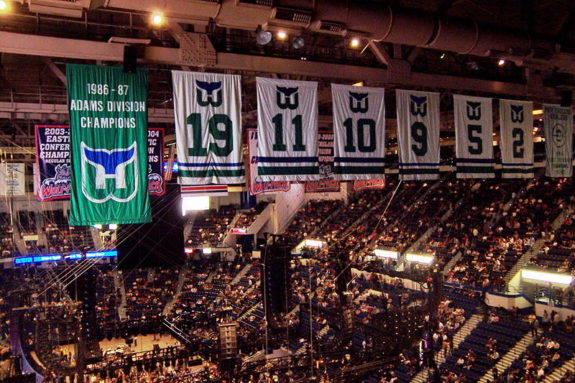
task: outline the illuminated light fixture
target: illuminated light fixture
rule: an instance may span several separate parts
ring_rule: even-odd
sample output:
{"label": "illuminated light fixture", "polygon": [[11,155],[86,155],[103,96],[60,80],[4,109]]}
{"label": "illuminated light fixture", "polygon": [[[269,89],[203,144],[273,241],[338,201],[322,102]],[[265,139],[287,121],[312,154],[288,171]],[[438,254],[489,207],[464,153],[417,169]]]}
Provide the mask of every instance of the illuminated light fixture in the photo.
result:
{"label": "illuminated light fixture", "polygon": [[357,87],[362,87],[364,86],[364,82],[362,81],[352,84],[352,86]]}
{"label": "illuminated light fixture", "polygon": [[93,226],[95,228],[99,230],[103,229],[102,228],[102,225],[101,224],[97,224]]}
{"label": "illuminated light fixture", "polygon": [[444,59],[448,56],[444,53],[443,53],[440,55],[440,59]]}
{"label": "illuminated light fixture", "polygon": [[305,40],[301,37],[297,37],[292,40],[292,47],[295,49],[300,49],[304,47],[305,45]]}
{"label": "illuminated light fixture", "polygon": [[195,249],[191,248],[186,247],[184,250],[185,253],[187,254],[191,254],[195,251],[193,250]]}
{"label": "illuminated light fixture", "polygon": [[208,254],[212,254],[212,249],[210,248],[203,248],[202,250],[203,254],[208,255]]}
{"label": "illuminated light fixture", "polygon": [[498,63],[498,67],[499,65],[500,67],[505,65],[506,61],[505,59],[499,59]]}
{"label": "illuminated light fixture", "polygon": [[407,254],[406,256],[406,260],[410,262],[422,263],[423,264],[430,264],[434,261],[434,257],[430,255],[416,254]]}
{"label": "illuminated light fixture", "polygon": [[276,37],[281,41],[286,40],[288,36],[286,32],[281,30],[277,32]]}
{"label": "illuminated light fixture", "polygon": [[358,48],[360,45],[360,40],[358,38],[355,38],[351,39],[350,43],[350,47],[356,49],[354,48]]}
{"label": "illuminated light fixture", "polygon": [[574,279],[570,275],[554,273],[544,272],[532,270],[522,270],[522,278],[525,279],[536,281],[552,283],[566,285],[570,285]]}
{"label": "illuminated light fixture", "polygon": [[259,27],[256,30],[256,41],[258,45],[266,45],[271,42],[272,38],[273,37],[271,32],[270,31],[266,31],[261,28],[261,26],[257,26]]}
{"label": "illuminated light fixture", "polygon": [[247,229],[245,228],[233,228],[232,231],[233,234],[245,234],[247,233]]}
{"label": "illuminated light fixture", "polygon": [[319,248],[323,247],[323,242],[319,240],[307,239],[304,242],[305,246],[310,247]]}
{"label": "illuminated light fixture", "polygon": [[112,230],[117,230],[118,226],[117,224],[109,224],[109,229]]}
{"label": "illuminated light fixture", "polygon": [[393,259],[397,259],[398,258],[398,254],[397,251],[386,250],[382,249],[375,249],[374,251],[374,255],[378,257],[385,258]]}
{"label": "illuminated light fixture", "polygon": [[534,109],[532,112],[533,115],[542,115],[543,113],[543,109]]}
{"label": "illuminated light fixture", "polygon": [[9,6],[7,1],[5,0],[0,0],[0,12],[8,12],[9,10]]}
{"label": "illuminated light fixture", "polygon": [[154,11],[151,16],[151,24],[154,26],[161,26],[164,22],[164,17],[162,13],[158,11]]}

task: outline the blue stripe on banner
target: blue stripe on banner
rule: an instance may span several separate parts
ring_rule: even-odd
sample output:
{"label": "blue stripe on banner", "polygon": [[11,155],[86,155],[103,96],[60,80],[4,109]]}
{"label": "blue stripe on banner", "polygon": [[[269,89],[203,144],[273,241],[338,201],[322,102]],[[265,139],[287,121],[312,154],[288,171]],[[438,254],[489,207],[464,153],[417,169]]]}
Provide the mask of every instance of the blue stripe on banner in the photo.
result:
{"label": "blue stripe on banner", "polygon": [[439,166],[439,163],[399,163],[399,166],[410,167],[424,167]]}
{"label": "blue stripe on banner", "polygon": [[259,162],[268,163],[284,163],[293,162],[297,163],[308,162],[318,162],[318,157],[298,157],[294,158],[280,157],[256,157],[256,160],[259,164]]}
{"label": "blue stripe on banner", "polygon": [[483,163],[488,164],[495,163],[495,160],[493,159],[483,159],[463,158],[458,158],[455,160],[459,163]]}
{"label": "blue stripe on banner", "polygon": [[230,167],[237,167],[242,166],[245,164],[243,163],[179,163],[178,161],[178,166],[191,167],[207,167],[211,166]]}
{"label": "blue stripe on banner", "polygon": [[533,163],[503,163],[500,165],[507,166],[528,166],[532,167],[533,165]]}
{"label": "blue stripe on banner", "polygon": [[385,158],[366,158],[346,157],[335,157],[333,162],[337,162],[358,163],[385,163]]}

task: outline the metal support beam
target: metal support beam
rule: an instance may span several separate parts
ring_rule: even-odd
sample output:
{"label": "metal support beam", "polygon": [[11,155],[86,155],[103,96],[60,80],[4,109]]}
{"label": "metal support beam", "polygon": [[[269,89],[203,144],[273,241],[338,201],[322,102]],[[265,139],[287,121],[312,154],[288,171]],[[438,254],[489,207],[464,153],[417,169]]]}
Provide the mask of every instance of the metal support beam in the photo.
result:
{"label": "metal support beam", "polygon": [[[434,74],[414,73],[407,77],[397,78],[387,69],[339,64],[272,57],[229,53],[217,53],[217,62],[212,68],[237,70],[252,72],[277,73],[325,78],[343,81],[356,81],[360,78],[368,83],[383,85],[390,83],[408,87],[429,87],[437,89],[447,89],[513,96],[526,96],[526,86],[522,84]],[[47,57],[54,57],[119,62],[123,61],[123,45],[91,41],[12,33],[10,32],[0,32],[0,52]],[[144,61],[148,63],[157,63],[182,66],[179,48],[145,47]],[[553,88],[541,88],[535,101],[558,101],[558,96]]]}
{"label": "metal support beam", "polygon": [[371,51],[381,63],[389,67],[391,59],[384,46],[377,42],[373,41],[369,43],[369,47]]}
{"label": "metal support beam", "polygon": [[61,81],[63,85],[67,84],[66,80],[66,76],[60,69],[56,64],[54,64],[52,60],[48,58],[47,58],[43,60],[46,65],[55,76]]}

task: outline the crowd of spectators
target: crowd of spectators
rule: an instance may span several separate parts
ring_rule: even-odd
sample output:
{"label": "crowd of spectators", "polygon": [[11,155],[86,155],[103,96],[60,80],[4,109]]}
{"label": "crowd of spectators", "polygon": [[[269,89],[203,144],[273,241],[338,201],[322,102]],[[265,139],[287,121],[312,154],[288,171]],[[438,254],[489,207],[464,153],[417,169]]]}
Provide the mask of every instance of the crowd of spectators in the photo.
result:
{"label": "crowd of spectators", "polygon": [[212,209],[194,214],[191,230],[186,240],[186,246],[195,247],[200,247],[206,245],[215,247],[223,241],[230,228],[230,225],[236,213],[236,207],[233,205],[220,206],[217,210]]}
{"label": "crowd of spectators", "polygon": [[283,235],[285,242],[293,246],[297,245],[302,240],[310,236],[315,231],[321,228],[322,223],[335,212],[340,210],[343,206],[343,201],[339,200],[309,200],[306,205],[299,209],[284,232]]}
{"label": "crowd of spectators", "polygon": [[268,206],[269,202],[263,201],[256,204],[256,206],[250,209],[240,211],[238,218],[235,224],[235,228],[249,228],[257,218],[260,213]]}
{"label": "crowd of spectators", "polygon": [[13,228],[10,222],[9,215],[6,213],[0,213],[0,247],[1,257],[9,257],[13,255],[15,251],[15,248],[13,238]]}
{"label": "crowd of spectators", "polygon": [[126,301],[127,305],[126,309],[127,319],[144,322],[148,320],[154,320],[159,319],[166,304],[171,298],[176,288],[178,277],[179,269],[175,268],[165,268],[143,269],[139,268],[134,270],[127,271],[122,273],[125,285]]}
{"label": "crowd of spectators", "polygon": [[536,178],[518,192],[512,194],[512,200],[510,206],[504,206],[495,218],[497,222],[478,232],[471,244],[467,248],[462,247],[463,255],[461,259],[450,272],[448,281],[455,283],[486,289],[490,288],[499,289],[504,287],[504,277],[522,255],[540,238],[547,238],[552,232],[552,223],[562,210],[567,208],[573,201],[573,183],[566,179],[558,179]]}
{"label": "crowd of spectators", "polygon": [[[534,264],[566,271],[572,270],[573,263],[543,260],[557,249],[572,249],[574,245],[573,227],[575,216],[567,215],[558,231],[552,229],[554,219],[575,201],[571,180],[538,178],[527,181],[488,180],[481,182],[458,180],[449,175],[436,183],[415,183],[392,181],[382,190],[370,190],[355,194],[347,201],[310,201],[296,214],[285,233],[286,241],[293,246],[311,235],[326,242],[324,249],[305,252],[291,261],[291,285],[286,314],[274,318],[273,326],[288,334],[280,344],[294,354],[316,353],[319,371],[329,375],[336,366],[367,361],[382,353],[384,330],[378,327],[383,320],[411,308],[424,307],[429,297],[423,288],[417,291],[405,288],[401,279],[384,276],[367,267],[363,259],[379,245],[402,253],[431,228],[431,235],[415,250],[436,255],[442,267],[460,251],[461,259],[447,275],[447,281],[465,287],[458,293],[449,292],[435,313],[427,319],[425,339],[433,350],[447,357],[442,379],[447,382],[475,381],[482,376],[528,331],[530,321],[494,311],[454,350],[454,335],[463,325],[478,303],[468,287],[496,288],[504,284],[503,278],[519,258],[539,239],[546,240],[542,253],[534,259]],[[194,254],[183,269],[165,268],[137,269],[120,273],[118,280],[125,285],[126,321],[143,322],[165,318],[195,341],[202,356],[208,361],[217,355],[219,323],[238,322],[238,342],[241,356],[246,358],[263,348],[266,323],[260,283],[261,267],[258,261],[245,258],[228,260],[219,257]],[[498,382],[524,381],[538,381],[573,356],[572,343],[573,317],[561,322],[552,313],[542,319],[536,341],[508,372],[493,371]],[[184,362],[174,365],[117,372],[108,381],[220,381],[219,372],[199,373]],[[214,245],[222,241],[236,212],[233,206],[196,214],[187,244],[191,246]],[[97,265],[98,275],[96,282],[97,321],[102,324],[120,322],[119,308],[123,299],[121,289],[116,288],[116,270],[111,266]],[[33,334],[45,332],[50,340],[52,329],[37,326],[43,322],[31,313],[24,318],[27,350],[35,350],[50,369],[71,367],[69,357],[57,354],[45,339]],[[368,382],[388,382],[407,381],[420,371],[422,363],[417,344],[399,352],[397,360],[379,372],[365,377]],[[73,235],[60,211],[45,228],[51,250],[65,251],[84,241],[79,234]],[[73,311],[66,314],[60,311],[53,319],[60,319],[58,338],[73,338],[77,319]],[[37,297],[31,291],[20,298],[30,304],[57,303],[63,299],[56,291]],[[236,226],[249,227],[266,205],[260,204],[251,211],[240,213]],[[290,381],[287,375],[269,376],[236,377],[235,382]],[[351,334],[341,335],[350,329],[341,316],[342,309],[350,309],[353,324]],[[37,277],[21,272],[18,279],[34,288]],[[341,296],[342,284],[350,294]],[[350,344],[337,343],[347,336]],[[8,331],[0,325],[0,334]]]}

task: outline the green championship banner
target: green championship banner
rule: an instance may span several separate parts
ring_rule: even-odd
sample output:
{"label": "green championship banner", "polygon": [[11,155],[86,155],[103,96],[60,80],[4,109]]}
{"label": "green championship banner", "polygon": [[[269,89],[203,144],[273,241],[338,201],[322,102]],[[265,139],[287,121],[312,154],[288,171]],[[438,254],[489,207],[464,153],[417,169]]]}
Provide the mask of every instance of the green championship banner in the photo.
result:
{"label": "green championship banner", "polygon": [[120,67],[113,67],[67,64],[66,71],[71,141],[71,207],[69,222],[71,226],[103,224],[130,224],[151,222],[151,213],[148,193],[147,136],[147,72],[139,69],[135,74],[124,73]]}

